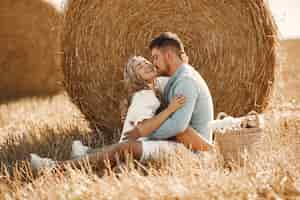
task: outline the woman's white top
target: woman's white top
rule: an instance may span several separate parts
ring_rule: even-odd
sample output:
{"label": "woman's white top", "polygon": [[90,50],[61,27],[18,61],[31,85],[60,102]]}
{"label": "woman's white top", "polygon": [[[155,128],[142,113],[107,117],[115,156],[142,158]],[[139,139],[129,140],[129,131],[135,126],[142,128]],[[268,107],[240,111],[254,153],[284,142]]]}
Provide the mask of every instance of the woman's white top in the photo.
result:
{"label": "woman's white top", "polygon": [[[123,127],[120,142],[123,140],[124,134],[125,133],[132,130],[138,123],[143,121],[143,120],[152,118],[155,114],[157,110],[160,106],[160,102],[156,95],[154,91],[150,89],[146,90],[142,90],[135,92],[131,100],[130,106],[129,106]],[[158,88],[159,92],[163,93],[163,91],[169,79],[168,77],[161,77],[157,78],[157,83],[156,87]]]}

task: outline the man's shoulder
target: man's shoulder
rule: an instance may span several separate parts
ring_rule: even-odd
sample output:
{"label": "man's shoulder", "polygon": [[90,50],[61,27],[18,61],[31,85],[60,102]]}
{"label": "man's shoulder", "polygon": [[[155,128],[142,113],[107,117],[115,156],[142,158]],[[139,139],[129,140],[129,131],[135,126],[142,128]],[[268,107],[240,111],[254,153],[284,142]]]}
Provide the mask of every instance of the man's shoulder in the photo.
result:
{"label": "man's shoulder", "polygon": [[197,71],[194,67],[188,64],[186,64],[184,69],[183,71],[178,78],[178,80],[183,80],[188,82],[189,81],[194,82],[194,84],[198,84],[199,81],[204,81],[204,79],[201,74],[201,73]]}
{"label": "man's shoulder", "polygon": [[195,79],[194,77],[193,79],[193,76],[186,74],[188,75],[184,75],[180,77],[176,80],[176,85],[187,84],[192,84],[192,85],[196,84]]}
{"label": "man's shoulder", "polygon": [[176,87],[184,86],[183,87],[187,86],[190,88],[188,89],[196,88],[194,89],[200,88],[200,83],[204,82],[204,80],[199,72],[192,67],[191,65],[187,64],[185,64],[184,69],[180,75],[177,78],[174,85]]}
{"label": "man's shoulder", "polygon": [[184,78],[182,79],[192,79],[200,75],[200,73],[196,70],[195,69],[192,65],[188,64],[184,64],[183,67],[182,73],[180,74],[178,78],[180,79]]}
{"label": "man's shoulder", "polygon": [[197,83],[194,78],[188,75],[184,76],[182,76],[178,79],[176,81],[174,85],[174,86],[173,90],[178,92],[182,92],[186,93],[187,92],[197,94],[199,90],[197,89],[199,88]]}
{"label": "man's shoulder", "polygon": [[188,64],[184,64],[180,72],[174,81],[171,88],[173,89],[180,88],[184,89],[187,88],[190,90],[194,90],[193,89],[197,90],[200,88],[199,84],[199,80],[202,79],[202,78],[199,72],[196,71],[192,66]]}
{"label": "man's shoulder", "polygon": [[176,81],[176,85],[188,84],[191,85],[197,85],[197,74],[195,74],[196,72],[190,69],[189,70],[185,70],[177,79]]}

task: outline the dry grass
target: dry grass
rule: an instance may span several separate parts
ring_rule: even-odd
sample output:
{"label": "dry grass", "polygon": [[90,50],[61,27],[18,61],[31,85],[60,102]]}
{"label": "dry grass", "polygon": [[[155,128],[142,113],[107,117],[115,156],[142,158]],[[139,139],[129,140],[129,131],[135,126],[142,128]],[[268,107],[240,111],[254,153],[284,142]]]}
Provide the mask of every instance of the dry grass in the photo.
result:
{"label": "dry grass", "polygon": [[131,166],[124,169],[121,173],[117,174],[108,170],[107,174],[101,177],[96,176],[91,170],[80,171],[69,168],[64,175],[47,172],[42,176],[25,185],[18,181],[14,181],[13,189],[14,193],[6,193],[13,199],[110,199],[281,199],[293,199],[300,195],[299,189],[300,179],[300,172],[291,157],[287,158],[290,153],[283,148],[279,151],[274,150],[266,152],[262,155],[254,162],[250,162],[246,167],[230,171],[221,167],[220,162],[214,155],[205,155],[197,156],[185,153],[178,155],[171,155],[169,160],[164,161],[162,167],[148,167],[145,171]]}
{"label": "dry grass", "polygon": [[81,114],[73,104],[68,101],[68,97],[64,94],[60,94],[60,95],[45,99],[37,98],[24,99],[7,105],[3,104],[0,107],[0,137],[0,159],[2,164],[8,164],[10,169],[14,166],[16,161],[21,160],[28,159],[29,153],[34,152],[40,153],[41,155],[53,157],[59,159],[65,159],[69,157],[70,146],[72,138],[88,139],[85,137],[91,132],[87,123]]}

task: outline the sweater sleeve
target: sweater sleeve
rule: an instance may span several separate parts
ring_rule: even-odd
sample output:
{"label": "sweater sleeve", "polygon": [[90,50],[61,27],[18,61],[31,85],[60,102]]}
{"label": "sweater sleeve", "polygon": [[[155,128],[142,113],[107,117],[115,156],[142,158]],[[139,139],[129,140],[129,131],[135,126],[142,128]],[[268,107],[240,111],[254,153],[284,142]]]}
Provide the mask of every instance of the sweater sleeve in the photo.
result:
{"label": "sweater sleeve", "polygon": [[184,131],[189,126],[194,109],[196,102],[198,94],[198,89],[195,84],[195,83],[192,79],[184,78],[183,78],[175,85],[173,89],[174,91],[172,98],[178,95],[182,95],[186,97],[186,101],[184,105],[179,109],[169,118],[160,126],[160,128],[153,132],[150,136],[150,138],[155,139],[166,139],[175,136],[179,133]]}

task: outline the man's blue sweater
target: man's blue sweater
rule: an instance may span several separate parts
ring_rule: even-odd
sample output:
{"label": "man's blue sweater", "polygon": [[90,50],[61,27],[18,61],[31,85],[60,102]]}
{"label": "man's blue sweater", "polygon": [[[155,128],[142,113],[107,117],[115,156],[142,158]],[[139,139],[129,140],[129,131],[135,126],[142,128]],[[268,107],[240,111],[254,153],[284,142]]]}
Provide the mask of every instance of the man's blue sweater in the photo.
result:
{"label": "man's blue sweater", "polygon": [[210,92],[206,83],[198,72],[191,66],[187,64],[182,64],[168,82],[164,90],[164,100],[169,104],[173,97],[178,95],[182,95],[186,97],[186,101],[183,107],[179,109],[169,118],[162,124],[160,128],[153,132],[150,136],[151,139],[166,139],[172,137],[190,127],[194,128],[197,131],[210,143],[212,143],[212,134],[208,127],[208,122],[212,120],[214,115],[212,98]]}

